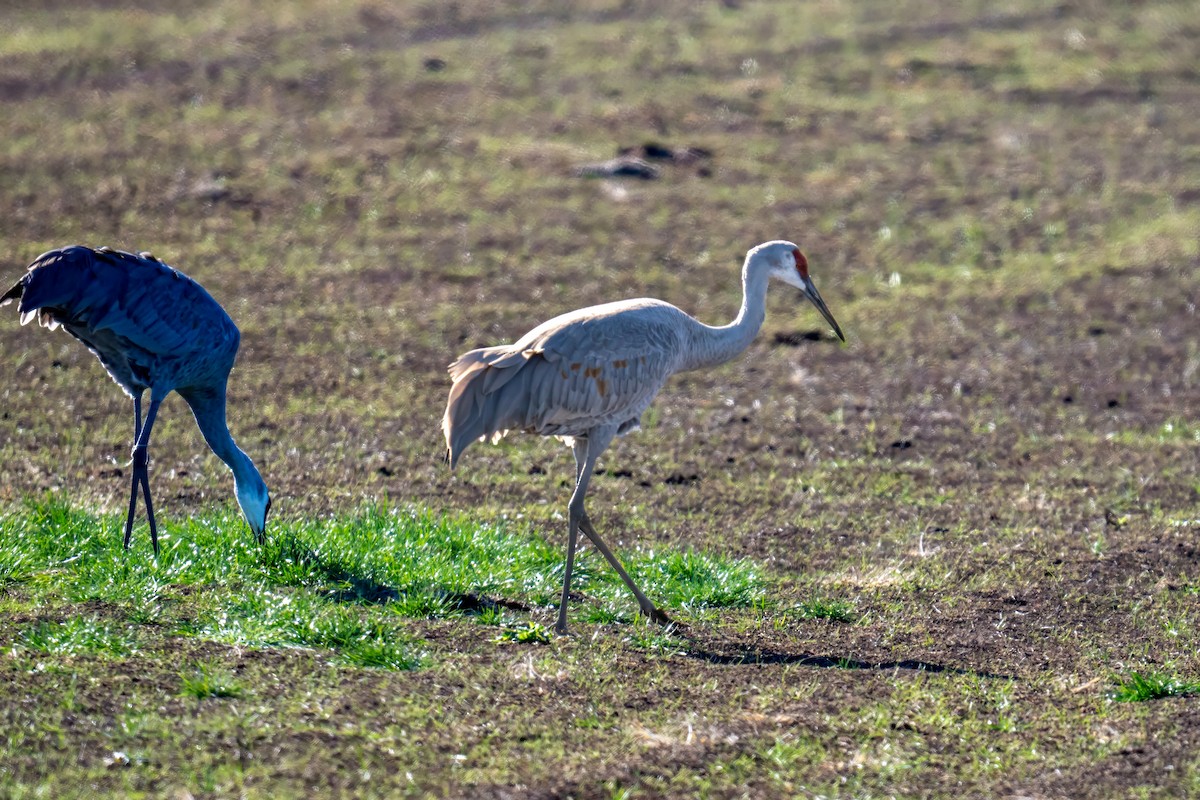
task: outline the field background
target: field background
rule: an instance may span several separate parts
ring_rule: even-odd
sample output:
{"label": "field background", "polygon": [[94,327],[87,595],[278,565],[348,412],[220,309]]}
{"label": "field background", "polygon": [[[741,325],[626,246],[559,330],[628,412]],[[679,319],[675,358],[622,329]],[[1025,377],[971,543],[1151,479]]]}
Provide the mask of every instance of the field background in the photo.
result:
{"label": "field background", "polygon": [[[273,489],[272,545],[256,551],[232,500],[232,482],[177,397],[167,401],[155,430],[150,474],[166,549],[154,562],[143,523],[127,556],[119,546],[131,435],[129,403],[86,350],[62,333],[17,326],[15,308],[3,309],[0,452],[0,796],[398,796],[545,797],[1180,797],[1200,792],[1200,566],[1200,25],[1193,2],[607,2],[83,2],[17,0],[0,9],[0,258],[7,281],[44,250],[74,242],[149,250],[202,282],[242,327],[242,348],[231,384],[230,427]],[[470,449],[454,475],[440,461],[446,363],[470,347],[513,340],[539,320],[582,305],[641,295],[661,297],[714,324],[734,316],[743,252],[773,237],[797,240],[849,342],[840,346],[791,290],[774,287],[763,334],[739,361],[672,380],[636,434],[615,443],[602,460],[588,503],[598,529],[647,575],[680,553],[718,576],[693,591],[665,580],[650,591],[682,625],[664,632],[643,624],[589,548],[570,618],[575,636],[548,640],[572,460],[559,444],[524,436]],[[412,552],[475,563],[445,541],[489,541],[514,577],[400,574]],[[658,162],[654,180],[583,178],[576,170],[653,141],[693,156]]]}

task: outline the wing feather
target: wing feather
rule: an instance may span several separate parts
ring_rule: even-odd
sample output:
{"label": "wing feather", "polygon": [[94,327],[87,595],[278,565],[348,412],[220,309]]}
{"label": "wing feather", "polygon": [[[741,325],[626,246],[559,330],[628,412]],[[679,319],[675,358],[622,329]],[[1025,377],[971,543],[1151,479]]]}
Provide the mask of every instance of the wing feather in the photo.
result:
{"label": "wing feather", "polygon": [[240,333],[223,308],[195,281],[153,257],[103,248],[95,249],[77,245],[47,252],[35,259],[24,276],[0,300],[20,299],[19,310],[23,324],[35,318],[51,329],[61,325],[92,349],[116,380],[128,390],[135,389],[162,365],[172,361],[181,381],[207,364],[225,364],[226,374],[239,345]]}
{"label": "wing feather", "polygon": [[497,438],[512,429],[547,435],[578,436],[597,426],[616,423],[630,428],[678,366],[683,344],[685,313],[661,301],[636,300],[593,307],[562,315],[534,328],[513,345],[471,350],[449,367],[453,383],[442,423],[452,466],[466,446],[479,439]]}
{"label": "wing feather", "polygon": [[164,355],[194,350],[199,342],[210,348],[214,340],[225,341],[237,338],[236,327],[223,309],[201,285],[157,259],[114,250],[73,246],[46,253],[36,259],[23,279],[24,287],[20,308],[21,314],[46,308],[60,321],[92,330],[109,330],[149,351]]}

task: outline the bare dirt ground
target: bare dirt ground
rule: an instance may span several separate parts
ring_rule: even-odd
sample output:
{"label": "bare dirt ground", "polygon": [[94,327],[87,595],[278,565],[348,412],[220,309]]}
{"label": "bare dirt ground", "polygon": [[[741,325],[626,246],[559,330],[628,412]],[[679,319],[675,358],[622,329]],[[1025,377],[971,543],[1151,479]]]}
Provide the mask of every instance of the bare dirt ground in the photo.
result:
{"label": "bare dirt ground", "polygon": [[[291,519],[342,513],[374,498],[525,524],[558,540],[571,460],[557,444],[524,438],[473,448],[452,476],[440,460],[446,363],[466,348],[514,339],[539,320],[580,305],[642,294],[666,298],[711,323],[734,316],[737,267],[746,248],[772,237],[798,240],[850,343],[841,347],[788,291],[773,291],[765,331],[740,361],[673,380],[638,433],[612,445],[592,486],[592,517],[625,549],[697,548],[761,562],[772,577],[772,607],[682,618],[674,654],[652,654],[598,624],[548,646],[497,646],[492,631],[456,619],[408,622],[436,665],[409,673],[333,668],[319,651],[244,650],[164,634],[142,663],[85,659],[75,705],[44,749],[14,746],[11,772],[26,788],[91,763],[126,704],[166,697],[163,714],[217,719],[200,761],[176,753],[178,775],[88,772],[98,791],[189,792],[189,796],[409,795],[490,797],[789,796],[1169,797],[1200,793],[1200,705],[1194,696],[1123,705],[1107,699],[1115,676],[1154,671],[1200,680],[1200,337],[1199,28],[1188,4],[868,4],[731,2],[687,9],[667,3],[543,5],[319,3],[263,10],[235,2],[24,6],[0,13],[14,37],[0,50],[2,274],[14,279],[38,252],[73,241],[150,249],[206,284],[244,330],[230,397],[231,429],[267,474],[279,514]],[[120,510],[130,435],[127,402],[85,351],[63,335],[19,326],[4,308],[0,500],[60,491],[78,504]],[[231,501],[229,479],[176,399],[166,405],[154,445],[152,478],[162,514],[180,518]],[[237,723],[175,695],[177,663],[215,658],[263,689]],[[712,154],[659,163],[656,180],[580,179],[574,170],[650,141]],[[0,655],[10,725],[68,683],[61,669],[35,674]],[[850,603],[852,622],[809,619],[787,611],[816,595]],[[13,599],[0,618],[7,642],[36,617]],[[320,702],[307,707],[294,687],[315,679]]]}

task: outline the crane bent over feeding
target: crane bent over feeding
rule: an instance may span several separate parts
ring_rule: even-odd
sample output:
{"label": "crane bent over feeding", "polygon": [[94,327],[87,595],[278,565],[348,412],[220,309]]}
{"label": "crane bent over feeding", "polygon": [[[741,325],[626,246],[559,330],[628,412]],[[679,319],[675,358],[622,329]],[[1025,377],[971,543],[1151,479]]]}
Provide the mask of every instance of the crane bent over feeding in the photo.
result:
{"label": "crane bent over feeding", "polygon": [[[17,298],[22,325],[34,320],[53,330],[60,326],[94,353],[116,383],[134,400],[134,437],[131,493],[123,543],[129,547],[139,488],[143,493],[154,551],[160,552],[148,478],[148,444],[160,404],[174,390],[187,402],[209,447],[233,472],[237,500],[254,535],[261,542],[271,501],[266,485],[251,459],[234,443],[226,423],[226,388],[241,336],[228,314],[199,283],[147,253],[136,254],[110,249],[72,246],[44,253],[31,264],[26,274],[0,298],[0,307]],[[142,417],[142,397],[148,388],[151,397],[144,421]]]}
{"label": "crane bent over feeding", "polygon": [[743,301],[737,318],[727,326],[707,326],[670,304],[652,298],[621,301],[568,312],[539,325],[512,344],[471,350],[449,366],[452,383],[442,425],[452,470],[467,446],[478,440],[497,441],[512,430],[560,438],[572,449],[575,461],[575,486],[568,505],[568,535],[563,587],[556,628],[560,634],[567,631],[566,612],[578,532],[583,531],[635,595],[641,612],[660,624],[668,619],[641,591],[597,533],[583,505],[597,459],[614,438],[637,428],[641,416],[669,377],[678,372],[714,366],[738,356],[756,336],[765,318],[765,296],[770,278],[794,285],[818,310],[843,342],[845,338],[809,276],[807,260],[794,243],[772,240],[748,251],[742,270]]}

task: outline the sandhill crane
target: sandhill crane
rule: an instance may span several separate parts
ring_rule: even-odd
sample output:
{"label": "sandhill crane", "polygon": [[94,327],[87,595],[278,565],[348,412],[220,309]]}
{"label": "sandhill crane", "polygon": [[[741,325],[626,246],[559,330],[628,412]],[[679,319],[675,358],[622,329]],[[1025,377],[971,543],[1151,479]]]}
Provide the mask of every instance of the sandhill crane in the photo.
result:
{"label": "sandhill crane", "polygon": [[[197,282],[145,252],[136,254],[101,247],[72,246],[42,254],[30,266],[27,273],[0,298],[0,307],[18,298],[22,326],[34,319],[52,330],[61,326],[94,353],[116,383],[133,399],[135,416],[131,495],[124,534],[124,547],[129,548],[139,487],[143,490],[154,553],[158,555],[159,545],[148,479],[148,446],[159,405],[174,390],[187,402],[209,447],[233,472],[237,500],[257,540],[261,542],[271,502],[266,485],[250,458],[234,443],[226,424],[226,386],[240,342],[239,330],[221,306]],[[146,389],[150,389],[150,404],[143,424],[140,402]]]}
{"label": "sandhill crane", "polygon": [[742,270],[743,302],[735,321],[722,327],[707,326],[674,306],[655,299],[634,299],[584,308],[555,317],[530,331],[513,344],[479,349],[464,353],[448,368],[453,381],[442,423],[452,470],[469,443],[490,438],[494,444],[511,429],[559,438],[572,448],[575,461],[575,487],[570,499],[566,564],[556,632],[567,633],[566,612],[578,530],[586,534],[636,596],[641,612],[661,624],[668,618],[649,601],[595,531],[583,505],[596,460],[615,437],[637,428],[641,416],[671,374],[716,365],[731,360],[749,345],[764,322],[767,285],[772,276],[799,288],[844,342],[845,338],[809,276],[807,261],[795,243],[772,240],[748,251]]}

